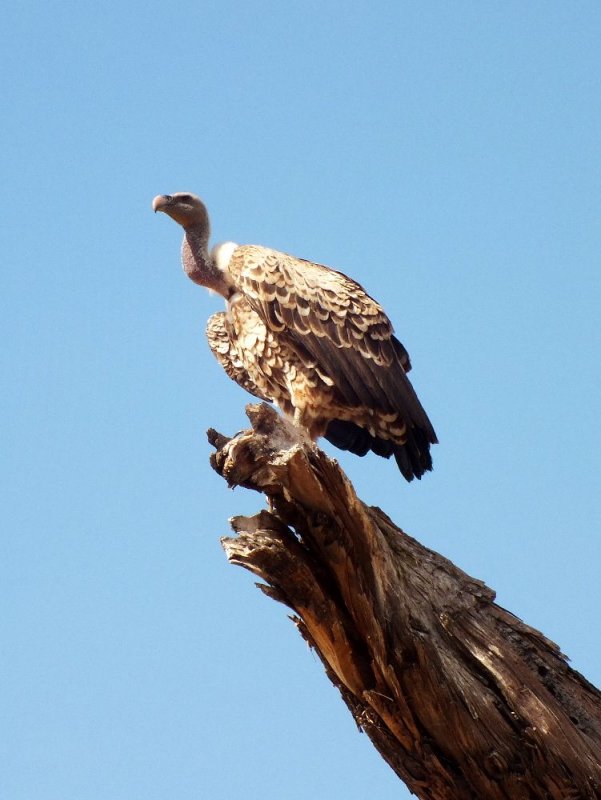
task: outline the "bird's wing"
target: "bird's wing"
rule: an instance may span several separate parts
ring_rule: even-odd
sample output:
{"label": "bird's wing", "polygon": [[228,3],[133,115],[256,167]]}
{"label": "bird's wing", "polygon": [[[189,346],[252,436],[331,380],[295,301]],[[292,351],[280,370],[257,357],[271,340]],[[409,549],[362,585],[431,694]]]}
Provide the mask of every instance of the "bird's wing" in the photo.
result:
{"label": "bird's wing", "polygon": [[331,378],[344,402],[351,406],[374,407],[384,412],[397,412],[411,426],[421,427],[432,444],[436,439],[433,429],[405,373],[411,367],[406,350],[394,336],[392,326],[380,305],[357,283],[340,272],[266,248],[251,245],[238,247],[229,261],[228,269],[234,284],[245,296],[270,329],[315,359],[321,371]]}
{"label": "bird's wing", "polygon": [[248,392],[254,396],[267,402],[271,402],[271,399],[264,395],[248,375],[243,365],[235,344],[231,340],[226,327],[226,315],[223,311],[211,316],[207,322],[206,333],[209,345],[213,353],[224,369],[228,376]]}

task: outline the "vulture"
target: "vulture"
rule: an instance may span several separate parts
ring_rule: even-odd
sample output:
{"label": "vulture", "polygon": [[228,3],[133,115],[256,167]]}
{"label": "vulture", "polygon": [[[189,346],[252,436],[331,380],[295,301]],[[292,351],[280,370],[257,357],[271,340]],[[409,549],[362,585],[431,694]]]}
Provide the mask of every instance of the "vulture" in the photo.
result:
{"label": "vulture", "polygon": [[262,246],[222,243],[209,250],[210,223],[205,204],[194,194],[182,192],[154,197],[152,210],[166,213],[184,229],[182,256],[183,269],[191,280],[224,297],[227,309],[210,317],[206,331],[210,348],[231,379],[257,398],[274,403],[314,440],[322,436],[339,448],[363,456],[370,451],[385,458],[393,457],[407,482],[433,468],[429,445],[437,442],[436,434],[408,378],[411,363],[407,351],[393,333],[393,327],[380,305],[356,282],[339,271]]}

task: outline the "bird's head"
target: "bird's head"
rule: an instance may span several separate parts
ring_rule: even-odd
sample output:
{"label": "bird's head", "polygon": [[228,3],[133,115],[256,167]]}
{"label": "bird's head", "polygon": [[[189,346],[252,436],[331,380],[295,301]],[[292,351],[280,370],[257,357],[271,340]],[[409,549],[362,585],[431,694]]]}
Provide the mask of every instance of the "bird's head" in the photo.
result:
{"label": "bird's head", "polygon": [[160,211],[167,214],[185,229],[195,228],[200,227],[208,236],[209,228],[209,220],[207,211],[205,206],[199,197],[193,194],[184,192],[179,192],[171,195],[159,195],[155,197],[152,203],[152,207],[155,212]]}

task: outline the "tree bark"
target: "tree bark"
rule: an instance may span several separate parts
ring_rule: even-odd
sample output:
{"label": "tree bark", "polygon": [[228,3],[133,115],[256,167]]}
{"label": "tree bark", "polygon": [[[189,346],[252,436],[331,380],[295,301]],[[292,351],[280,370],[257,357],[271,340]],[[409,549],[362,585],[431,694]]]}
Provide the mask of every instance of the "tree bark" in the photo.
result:
{"label": "tree bark", "polygon": [[495,603],[493,591],[403,532],[379,509],[363,505],[340,467],[266,404],[247,408],[253,429],[230,440],[211,430],[208,438],[216,448],[211,464],[232,486],[240,485],[266,494],[269,510],[230,521],[237,536],[221,540],[229,560],[259,575],[263,592],[293,609],[298,630],[318,654],[332,683],[338,688],[356,722],[412,793],[429,800],[564,800],[601,797],[601,694],[568,664],[556,645]]}

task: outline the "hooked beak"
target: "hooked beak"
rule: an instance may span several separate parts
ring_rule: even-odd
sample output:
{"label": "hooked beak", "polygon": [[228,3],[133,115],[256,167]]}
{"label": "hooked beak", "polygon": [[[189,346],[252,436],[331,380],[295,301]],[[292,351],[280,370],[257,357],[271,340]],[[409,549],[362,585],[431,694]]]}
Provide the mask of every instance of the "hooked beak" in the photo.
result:
{"label": "hooked beak", "polygon": [[156,213],[158,211],[164,211],[165,207],[169,205],[172,199],[171,195],[158,195],[153,199],[152,204],[153,211]]}

